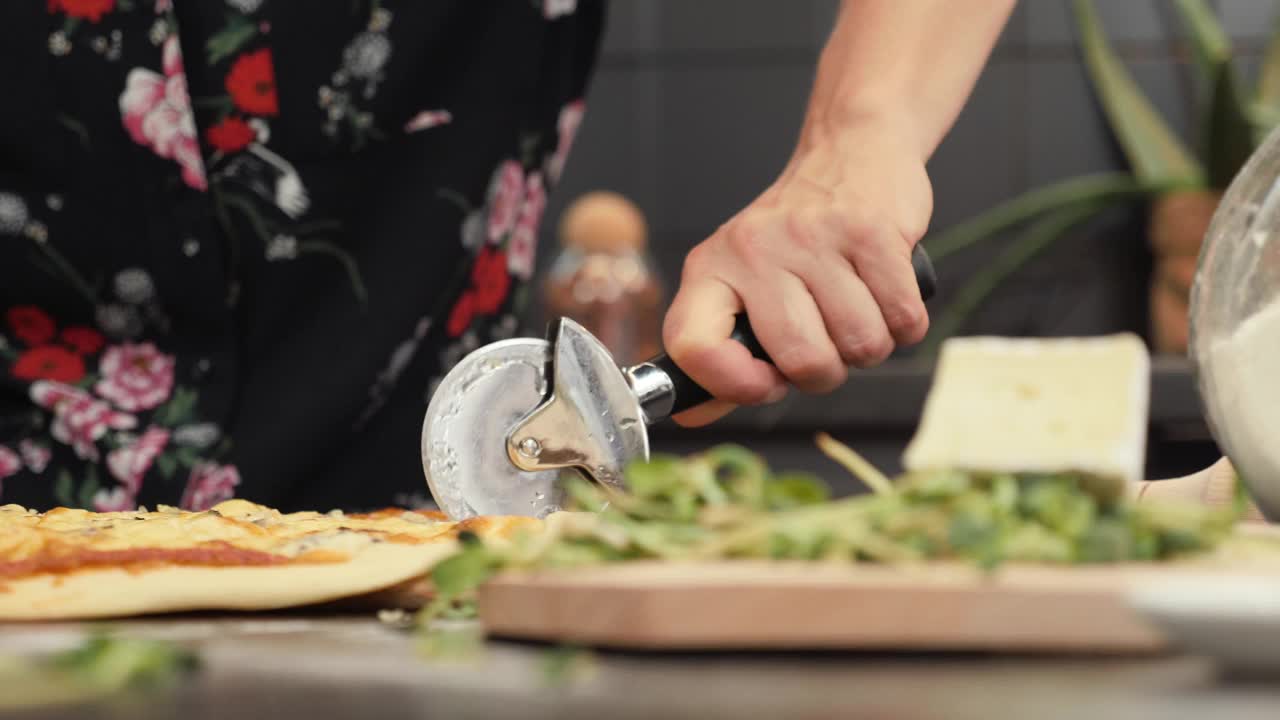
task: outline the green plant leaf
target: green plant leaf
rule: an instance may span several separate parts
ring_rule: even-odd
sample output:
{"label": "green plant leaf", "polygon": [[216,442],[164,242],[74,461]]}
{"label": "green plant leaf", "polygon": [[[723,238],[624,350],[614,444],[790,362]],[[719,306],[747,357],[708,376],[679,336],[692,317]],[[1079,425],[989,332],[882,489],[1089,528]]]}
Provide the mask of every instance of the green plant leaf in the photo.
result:
{"label": "green plant leaf", "polygon": [[1258,75],[1253,112],[1255,127],[1255,142],[1260,142],[1280,118],[1280,16],[1278,16],[1264,53]]}
{"label": "green plant leaf", "polygon": [[1019,238],[970,279],[931,323],[929,335],[921,345],[919,352],[925,356],[933,356],[945,339],[960,331],[964,323],[981,304],[1001,283],[1058,240],[1067,230],[1097,214],[1113,201],[1109,199],[1092,199],[1070,207],[1058,209],[1033,225]]}
{"label": "green plant leaf", "polygon": [[1075,9],[1084,59],[1105,113],[1136,177],[1145,182],[1171,181],[1203,182],[1204,171],[1191,153],[1162,119],[1114,52],[1104,31],[1092,0],[1076,0]]}
{"label": "green plant leaf", "polygon": [[1214,188],[1225,189],[1252,153],[1255,146],[1254,116],[1250,102],[1246,97],[1232,63],[1232,46],[1213,10],[1205,0],[1175,0],[1174,4],[1190,38],[1203,88],[1200,99],[1204,153],[1208,184]]}
{"label": "green plant leaf", "polygon": [[1132,198],[1183,188],[1200,187],[1199,183],[1180,181],[1142,182],[1125,173],[1100,173],[1073,178],[1030,191],[994,207],[943,232],[925,238],[924,243],[935,263],[950,255],[1047,212],[1093,200]]}
{"label": "green plant leaf", "polygon": [[1229,63],[1223,63],[1218,70],[1219,74],[1214,83],[1206,114],[1206,156],[1209,186],[1216,189],[1225,190],[1253,153],[1256,147],[1254,120],[1246,103],[1238,77]]}
{"label": "green plant leaf", "polygon": [[1232,50],[1230,41],[1219,22],[1213,8],[1204,0],[1174,0],[1174,5],[1182,22],[1188,33],[1201,79],[1207,83],[1216,82],[1220,66],[1230,62]]}

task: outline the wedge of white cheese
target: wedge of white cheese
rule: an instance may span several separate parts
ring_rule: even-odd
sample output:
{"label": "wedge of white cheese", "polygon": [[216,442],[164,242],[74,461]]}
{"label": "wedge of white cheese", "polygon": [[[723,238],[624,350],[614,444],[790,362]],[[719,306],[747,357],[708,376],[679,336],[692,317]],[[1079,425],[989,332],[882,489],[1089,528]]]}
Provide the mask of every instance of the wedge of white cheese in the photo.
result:
{"label": "wedge of white cheese", "polygon": [[1145,461],[1150,385],[1150,356],[1143,341],[1132,333],[1097,337],[1034,339],[990,337],[954,338],[944,343],[918,431],[904,452],[903,462],[907,470],[956,470],[974,472],[1040,473],[1077,472],[1099,479],[1117,493],[1141,479]]}

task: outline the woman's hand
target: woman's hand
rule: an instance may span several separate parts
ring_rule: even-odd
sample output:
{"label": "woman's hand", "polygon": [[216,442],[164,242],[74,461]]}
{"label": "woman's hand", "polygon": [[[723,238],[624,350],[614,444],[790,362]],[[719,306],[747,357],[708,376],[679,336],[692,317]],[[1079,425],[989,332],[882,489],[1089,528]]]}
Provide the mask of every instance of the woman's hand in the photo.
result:
{"label": "woman's hand", "polygon": [[[688,254],[679,288],[664,325],[664,340],[670,357],[717,399],[675,418],[684,425],[704,424],[722,416],[736,404],[777,401],[786,394],[787,381],[808,392],[828,392],[843,383],[849,366],[864,367],[881,362],[899,345],[918,342],[929,326],[910,260],[913,247],[926,230],[932,210],[932,193],[925,169],[926,162],[958,114],[1016,0],[993,0],[959,4],[951,0],[843,0],[831,35],[820,58],[799,144],[786,168],[771,187]],[[755,334],[778,367],[753,359],[744,346],[729,340],[735,313],[745,310]]]}
{"label": "woman's hand", "polygon": [[[664,341],[671,358],[718,399],[677,418],[682,424],[701,424],[719,418],[737,404],[771,403],[785,396],[788,382],[805,392],[824,393],[844,383],[848,367],[868,367],[882,362],[897,346],[921,341],[929,323],[911,263],[911,250],[926,231],[932,208],[931,188],[916,141],[886,121],[870,120],[831,133],[811,128],[782,175],[759,197],[691,251],[664,327]],[[744,347],[729,339],[736,313],[746,310],[753,330],[777,368],[751,357]]]}

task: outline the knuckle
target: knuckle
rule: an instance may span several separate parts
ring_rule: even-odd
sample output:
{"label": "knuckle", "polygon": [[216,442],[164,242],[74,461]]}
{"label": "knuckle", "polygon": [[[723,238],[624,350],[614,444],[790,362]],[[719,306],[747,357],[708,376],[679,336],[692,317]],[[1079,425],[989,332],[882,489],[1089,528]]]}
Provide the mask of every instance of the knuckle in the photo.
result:
{"label": "knuckle", "polygon": [[826,246],[825,240],[828,232],[825,228],[821,215],[814,212],[804,212],[787,216],[786,225],[789,244],[796,249],[809,254],[817,253]]}
{"label": "knuckle", "polygon": [[760,258],[764,255],[767,235],[766,229],[761,222],[750,219],[743,219],[728,227],[724,235],[724,241],[727,248],[733,253],[741,258],[749,260]]}
{"label": "knuckle", "polygon": [[773,391],[773,385],[765,381],[757,381],[743,380],[727,394],[726,399],[744,405],[757,405],[765,403]]}
{"label": "knuckle", "polygon": [[842,383],[847,376],[847,369],[838,357],[831,357],[808,344],[796,344],[784,351],[777,359],[778,368],[785,376],[802,389],[821,391],[832,389]]}
{"label": "knuckle", "polygon": [[682,273],[682,278],[691,278],[705,275],[713,266],[712,257],[714,250],[710,243],[703,242],[697,245],[687,253],[684,263]]}
{"label": "knuckle", "polygon": [[886,313],[886,322],[892,334],[904,342],[918,342],[928,330],[929,324],[928,313],[923,304],[917,301],[907,301],[894,304]]}
{"label": "knuckle", "polygon": [[893,352],[895,346],[891,337],[886,333],[868,333],[864,331],[847,333],[837,341],[842,357],[846,362],[856,367],[862,368],[881,363]]}

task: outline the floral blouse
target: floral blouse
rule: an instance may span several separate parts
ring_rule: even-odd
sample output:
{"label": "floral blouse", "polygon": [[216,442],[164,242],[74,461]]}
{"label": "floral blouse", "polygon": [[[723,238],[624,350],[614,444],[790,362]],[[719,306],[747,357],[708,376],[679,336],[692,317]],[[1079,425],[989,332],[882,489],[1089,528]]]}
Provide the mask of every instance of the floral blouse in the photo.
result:
{"label": "floral blouse", "polygon": [[436,381],[471,348],[515,334],[529,291],[539,222],[579,124],[603,20],[602,0],[5,0],[0,5],[0,95],[7,102],[0,119],[0,503],[116,510],[165,504],[200,510],[234,495],[285,509],[371,508],[391,504],[417,506],[429,500],[418,454],[421,418]]}

